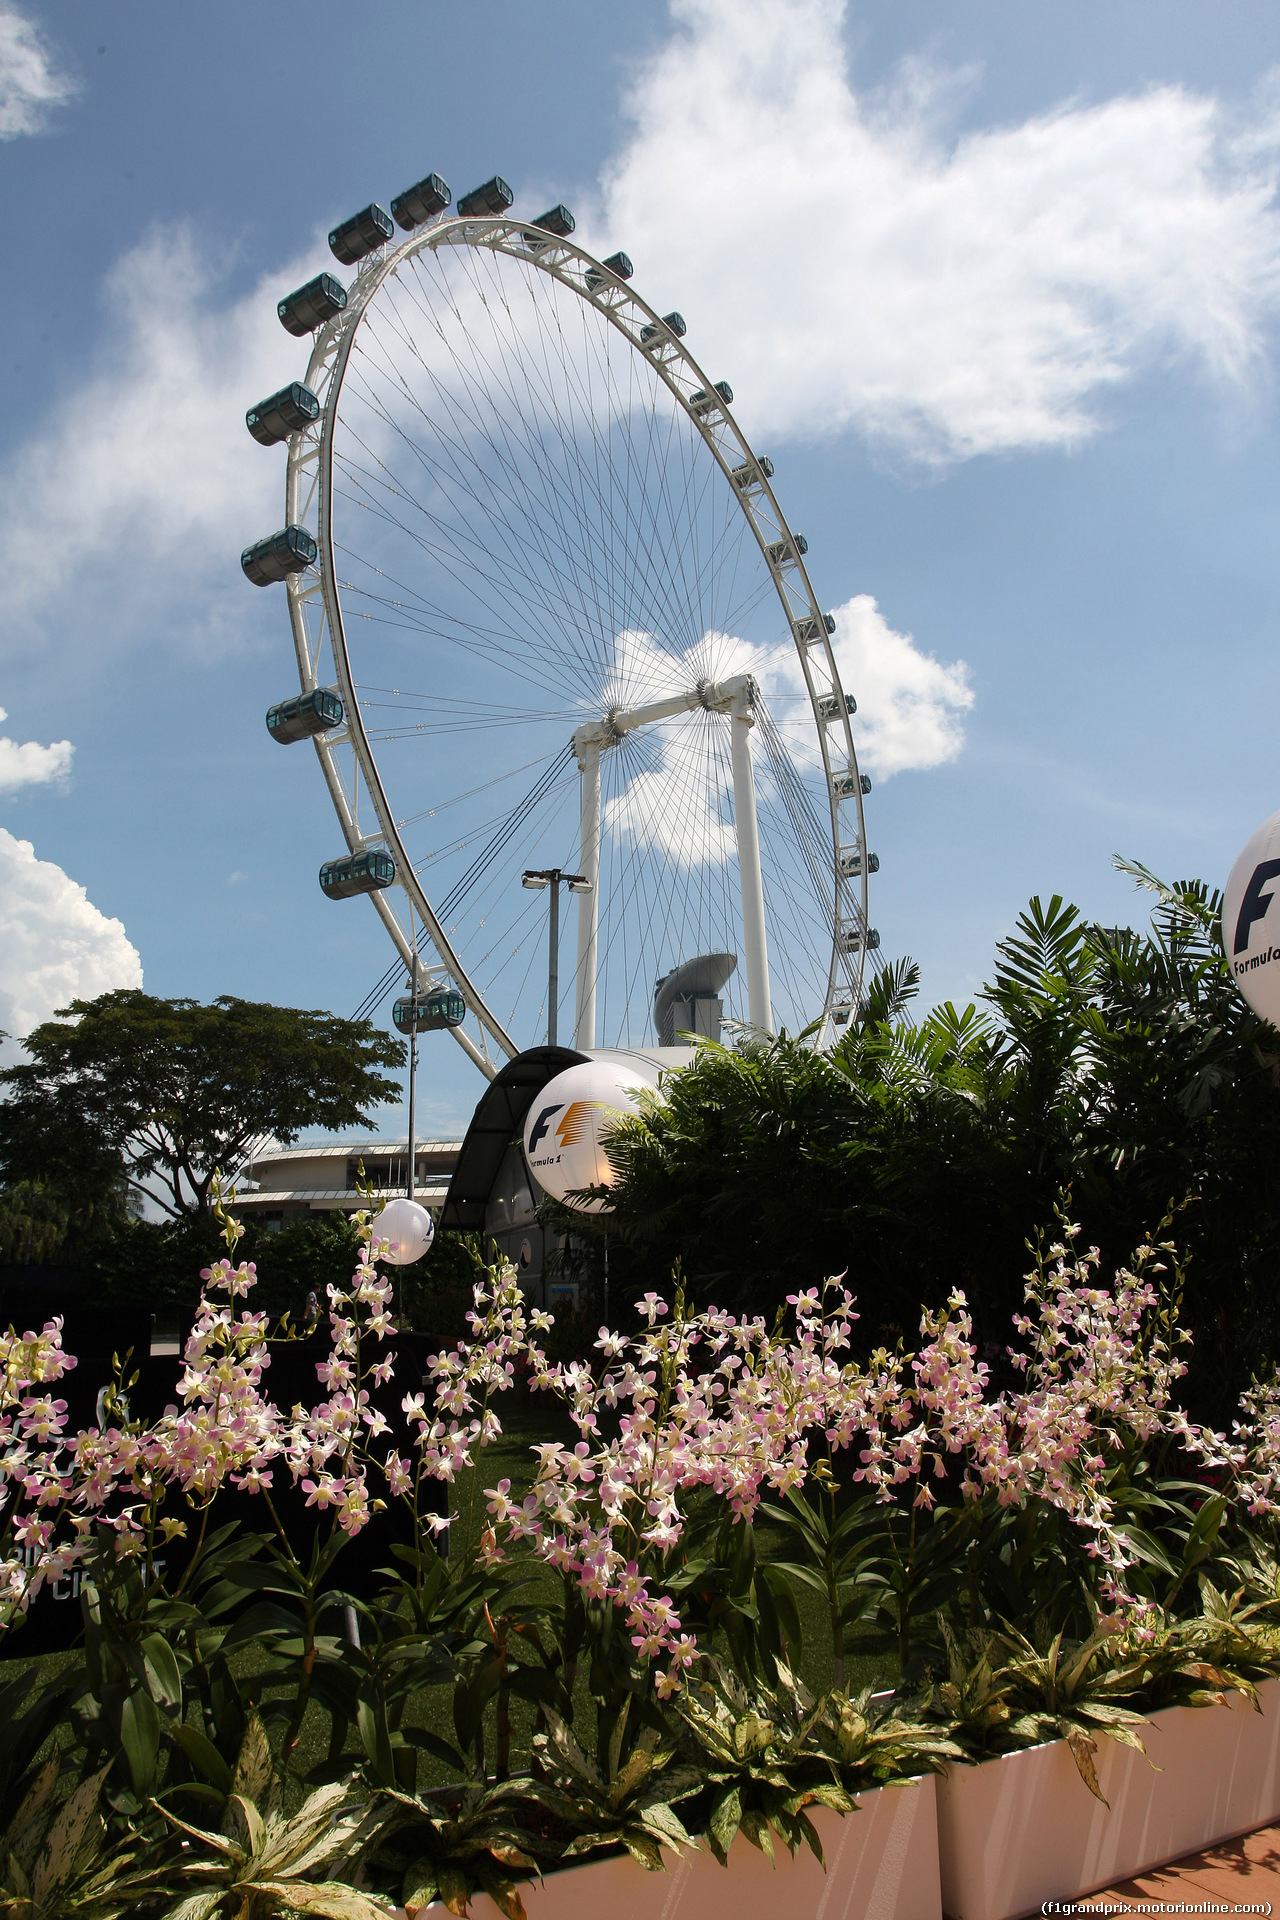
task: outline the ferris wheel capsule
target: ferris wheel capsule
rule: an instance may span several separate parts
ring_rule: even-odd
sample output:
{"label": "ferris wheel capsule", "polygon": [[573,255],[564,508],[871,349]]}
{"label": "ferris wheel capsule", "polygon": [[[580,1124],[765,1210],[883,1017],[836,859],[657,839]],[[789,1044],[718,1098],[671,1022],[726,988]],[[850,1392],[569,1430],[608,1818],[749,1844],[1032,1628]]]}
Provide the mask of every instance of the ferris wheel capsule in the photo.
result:
{"label": "ferris wheel capsule", "polygon": [[334,276],[325,272],[279,301],[276,312],[285,330],[297,337],[303,337],[326,324],[345,310],[347,305],[347,291]]}
{"label": "ferris wheel capsule", "polygon": [[350,853],[322,865],[319,871],[319,884],[327,897],[337,900],[354,897],[360,894],[378,892],[391,886],[397,877],[394,857],[383,849],[369,849],[358,853]]}
{"label": "ferris wheel capsule", "polygon": [[448,185],[439,174],[431,173],[390,201],[390,210],[398,225],[406,232],[410,232],[447,208],[451,200],[451,193]]}
{"label": "ferris wheel capsule", "polygon": [[296,381],[247,410],[246,425],[253,438],[261,445],[270,446],[287,439],[294,432],[304,429],[316,420],[320,411],[319,400],[301,383]]}
{"label": "ferris wheel capsule", "polygon": [[390,213],[376,202],[339,224],[328,236],[330,250],[342,265],[355,265],[393,236],[395,224]]}
{"label": "ferris wheel capsule", "polygon": [[416,1023],[417,1031],[436,1031],[460,1027],[466,1018],[466,1005],[463,995],[454,988],[437,988],[418,995],[416,1021],[414,1015],[414,1000],[412,994],[398,997],[393,1005],[393,1022],[401,1033],[410,1033]]}
{"label": "ferris wheel capsule", "polygon": [[251,583],[260,586],[278,583],[314,564],[318,554],[317,542],[304,526],[290,524],[278,532],[244,550],[241,556],[242,569]]}
{"label": "ferris wheel capsule", "polygon": [[507,182],[498,175],[460,198],[457,203],[458,215],[465,218],[502,215],[513,204],[514,194]]}
{"label": "ferris wheel capsule", "polygon": [[327,688],[316,688],[309,693],[297,696],[275,704],[266,711],[265,723],[272,738],[281,744],[291,744],[340,727],[345,716],[340,696]]}

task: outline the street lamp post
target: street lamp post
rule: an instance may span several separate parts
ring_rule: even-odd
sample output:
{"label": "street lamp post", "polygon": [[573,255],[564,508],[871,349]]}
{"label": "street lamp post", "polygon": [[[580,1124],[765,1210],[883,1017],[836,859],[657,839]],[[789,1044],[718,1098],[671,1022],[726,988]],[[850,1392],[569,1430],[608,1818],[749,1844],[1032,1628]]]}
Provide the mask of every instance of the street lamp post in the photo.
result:
{"label": "street lamp post", "polygon": [[590,892],[593,883],[584,875],[569,873],[557,868],[543,870],[525,870],[521,884],[532,891],[550,887],[548,997],[548,1046],[557,1045],[559,916],[559,889],[562,881],[574,893]]}
{"label": "street lamp post", "polygon": [[411,1003],[410,1026],[410,1059],[408,1097],[408,1158],[406,1192],[407,1199],[413,1201],[415,1197],[415,1176],[416,1142],[415,1138],[416,1100],[418,985],[418,957],[415,943],[412,954],[410,987]]}

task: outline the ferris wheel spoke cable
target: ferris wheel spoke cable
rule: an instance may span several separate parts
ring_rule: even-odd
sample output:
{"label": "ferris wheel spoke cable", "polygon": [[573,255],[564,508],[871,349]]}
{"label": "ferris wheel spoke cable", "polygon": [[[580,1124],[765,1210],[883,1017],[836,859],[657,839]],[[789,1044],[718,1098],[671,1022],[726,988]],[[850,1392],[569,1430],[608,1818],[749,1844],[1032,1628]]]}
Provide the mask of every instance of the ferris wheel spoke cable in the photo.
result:
{"label": "ferris wheel spoke cable", "polygon": [[[481,598],[474,590],[476,578],[489,578],[481,567],[469,568],[464,562],[438,547],[418,529],[411,527],[400,517],[381,505],[373,506],[356,495],[357,502],[388,525],[405,534],[459,584],[463,584],[472,600]],[[490,644],[505,654],[517,651],[538,653],[553,663],[563,658],[561,654],[541,641],[536,630],[530,624],[523,633],[517,626],[499,627]],[[490,612],[509,613],[514,610],[518,618],[525,614],[527,601],[548,597],[528,590],[522,602],[512,590],[508,596],[483,603]],[[486,630],[463,620],[448,610],[428,607],[443,624],[438,637],[449,639],[451,626],[471,624],[473,634],[479,639]],[[547,630],[554,631],[560,624],[553,616],[560,610],[548,606]],[[361,564],[368,565],[364,557],[348,546],[341,549]],[[403,592],[412,594],[413,590],[397,582]]]}
{"label": "ferris wheel spoke cable", "polygon": [[[544,486],[548,473],[554,473],[554,464],[547,455],[545,447],[536,452],[526,444],[527,459],[522,463],[511,459],[511,438],[506,421],[501,421],[503,445],[499,445],[488,425],[486,414],[492,415],[493,391],[501,385],[499,370],[482,362],[479,378],[454,352],[453,358],[466,390],[481,392],[486,404],[484,412],[477,407],[467,416],[472,434],[486,442],[504,479],[518,482],[524,496],[523,502],[512,486],[494,487],[490,473],[486,500],[476,495],[476,505],[492,516],[494,496],[506,499],[508,509],[497,517],[514,550],[514,573],[527,588],[528,565],[526,547],[529,532],[544,561],[563,580],[552,544],[548,543],[545,526],[539,514],[532,510],[536,502],[529,486],[529,468]],[[438,396],[455,414],[462,409],[454,406],[454,394],[441,394],[439,381],[435,382]],[[464,465],[456,461],[456,480],[464,486],[471,488]],[[524,540],[510,519],[512,511],[522,518],[528,531]],[[430,426],[426,412],[414,396],[414,401]]]}
{"label": "ferris wheel spoke cable", "polygon": [[[523,374],[528,406],[522,407],[513,382],[505,383],[513,405],[515,420],[536,438],[536,448],[530,445],[526,434],[526,449],[532,453],[535,472],[541,477],[544,503],[551,516],[579,605],[594,602],[594,619],[588,627],[592,663],[598,678],[608,673],[609,609],[605,602],[608,583],[598,577],[584,530],[590,523],[590,493],[596,491],[596,508],[604,507],[593,482],[574,423],[562,417],[555,378],[545,378],[536,393],[532,376],[535,361],[532,355],[515,359],[503,354],[502,364],[513,364]],[[572,451],[574,462],[560,474],[542,424],[548,409],[557,447]],[[548,343],[543,311],[534,309],[545,356]],[[568,375],[567,355],[559,355],[561,381]],[[590,436],[597,445],[600,437],[597,431]]]}
{"label": "ferris wheel spoke cable", "polygon": [[[422,692],[417,690],[377,686],[366,682],[352,683],[360,696],[376,694],[386,695],[400,703],[400,710],[413,711],[416,703],[421,703],[419,710],[426,711],[452,710],[461,714],[472,715],[482,711],[498,718],[567,722],[578,717],[578,711],[561,708],[538,710],[525,707],[505,707],[493,702]],[[364,707],[379,704],[363,697],[359,703]]]}
{"label": "ferris wheel spoke cable", "polygon": [[[567,469],[563,483],[571,489],[576,476],[582,491],[574,491],[569,502],[569,524],[575,533],[583,523],[587,496],[593,491],[602,514],[607,513],[611,535],[610,546],[616,546],[617,530],[614,514],[616,487],[606,494],[599,488],[583,454],[584,443],[596,449],[609,445],[610,436],[602,432],[592,396],[588,400],[589,435],[574,431],[574,422],[565,420],[560,403],[561,392],[573,385],[574,362],[564,347],[559,302],[554,309],[560,344],[557,369],[534,389],[532,356],[520,356],[513,363],[525,381],[524,405],[510,382],[506,387],[516,409],[516,420],[523,423],[527,415],[539,421],[544,407],[549,408],[560,449],[572,453],[575,471]],[[538,472],[550,480],[556,476],[556,466],[539,431]],[[549,344],[548,315],[541,307],[534,307],[535,321],[546,353]],[[597,632],[597,641],[612,641],[616,617],[599,622],[606,630]],[[646,585],[650,569],[630,569],[629,577]],[[583,563],[592,564],[589,541],[578,539]],[[598,663],[602,672],[609,671],[610,661],[603,654]],[[579,311],[579,324],[585,328],[587,314]],[[630,413],[622,416],[629,431]]]}
{"label": "ferris wheel spoke cable", "polygon": [[[655,870],[648,822],[638,816],[636,772],[652,771],[652,765],[635,766],[634,761],[644,757],[639,743],[626,740],[623,747],[631,746],[632,767],[620,760],[609,797],[622,814],[618,832],[609,837],[616,870],[610,874],[610,899],[620,902],[605,936],[606,963],[605,1002],[609,999],[607,974],[615,957],[624,974],[621,1001],[624,1010],[638,991],[651,992],[651,983],[639,978],[663,964],[673,925],[703,924],[703,915],[690,913],[692,891],[709,873],[706,859],[679,861],[665,873],[665,887]],[[671,810],[677,844],[688,850],[694,842],[698,800],[695,781],[684,780],[681,755],[668,748],[667,759],[675,772],[676,790],[682,802]],[[650,939],[640,941],[630,963],[626,955],[627,905],[637,903],[639,924],[649,931]],[[628,840],[638,851],[624,867],[623,857]],[[629,892],[624,876],[630,874]]]}
{"label": "ferris wheel spoke cable", "polygon": [[[470,600],[479,602],[491,613],[500,612],[499,632],[505,627],[508,644],[541,653],[556,652],[547,648],[536,625],[527,618],[528,603],[541,601],[546,617],[545,632],[557,633],[562,626],[567,603],[557,604],[557,597],[535,577],[531,580],[527,563],[518,577],[506,577],[501,570],[501,560],[492,547],[464,534],[458,538],[461,553],[441,542],[439,524],[429,518],[427,508],[416,502],[405,483],[391,488],[398,498],[419,509],[434,538],[418,527],[410,528],[400,514],[389,509],[384,502],[364,499],[360,502],[390,525],[408,534]],[[341,468],[359,497],[368,490],[360,470],[347,457]],[[427,610],[451,623],[460,620],[456,610],[439,610],[427,602]],[[456,491],[467,491],[479,508],[483,504],[478,488],[452,481]],[[413,589],[396,582],[411,598],[422,599]],[[478,582],[490,586],[487,597],[477,591]],[[515,624],[508,624],[514,612]]]}
{"label": "ferris wheel spoke cable", "polygon": [[487,732],[531,725],[537,717],[492,717],[482,713],[470,719],[434,723],[405,721],[396,726],[383,722],[374,722],[368,729],[371,735],[386,743],[402,739],[432,738],[437,736],[450,737],[482,731]]}
{"label": "ferris wheel spoke cable", "polygon": [[474,859],[436,911],[442,920],[454,913],[482,874],[515,834],[526,817],[547,794],[551,787],[564,773],[572,758],[572,748],[566,746],[517,805],[504,824]]}
{"label": "ferris wheel spoke cable", "polygon": [[397,823],[399,829],[413,826],[491,790],[522,773],[545,766],[545,757],[539,756],[533,760],[505,770],[500,774],[489,780],[434,804],[416,814],[401,818]]}
{"label": "ferris wheel spoke cable", "polygon": [[[766,588],[769,583],[767,581],[766,583]],[[736,560],[736,554],[735,556],[735,562]],[[686,488],[686,493],[687,491],[687,486]]]}
{"label": "ferris wheel spoke cable", "polygon": [[[415,873],[421,874],[464,852],[482,835],[490,834],[510,820],[510,809],[476,822],[465,829],[466,837],[460,840],[452,839],[416,858],[412,862]],[[568,789],[577,787],[576,777],[571,776],[558,782],[547,792],[546,799],[558,802]],[[532,824],[534,816],[530,815],[528,819]]]}
{"label": "ferris wheel spoke cable", "polygon": [[[506,843],[496,840],[483,850],[438,909],[438,917],[443,921],[460,906],[487,862]],[[570,756],[570,750],[566,749],[558,759],[560,765],[545,770],[538,783],[510,815],[503,816],[502,829],[507,838],[518,829],[521,818],[538,802],[540,788],[544,788],[551,776],[562,771]],[[403,962],[398,957],[367,997],[353,1018],[366,1018],[385,998],[398,973],[403,970]]]}
{"label": "ferris wheel spoke cable", "polygon": [[825,910],[831,930],[835,930],[834,905],[812,845],[812,816],[805,811],[804,796],[780,741],[762,727],[763,742],[778,790],[794,826],[796,843],[804,861],[815,898]]}
{"label": "ferris wheel spoke cable", "polygon": [[[507,585],[483,566],[459,559],[379,504],[369,509],[390,525],[405,533],[457,583],[464,586],[470,600],[480,599],[474,588],[478,579],[486,579],[495,590],[484,602],[489,613],[500,616],[496,632],[464,620],[455,610],[427,607],[440,623],[438,637],[449,639],[451,628],[469,626],[480,646],[509,657],[514,653],[527,659],[529,652],[541,656],[554,670],[551,677],[561,693],[581,684],[577,675],[569,681],[563,677],[564,649],[546,645],[538,629],[528,620],[528,602],[542,600],[546,617],[543,632],[556,634],[565,626],[565,608],[525,580]],[[412,610],[386,596],[370,596],[410,614]],[[418,599],[413,590],[400,581],[392,580],[401,592]],[[363,564],[363,557],[348,548],[352,558]]]}
{"label": "ferris wheel spoke cable", "polygon": [[[572,446],[576,454],[578,450],[578,436],[565,435],[565,442]],[[639,576],[643,579],[652,576],[646,568]],[[555,471],[552,463],[547,461],[547,471]],[[597,441],[600,437],[596,435]]]}

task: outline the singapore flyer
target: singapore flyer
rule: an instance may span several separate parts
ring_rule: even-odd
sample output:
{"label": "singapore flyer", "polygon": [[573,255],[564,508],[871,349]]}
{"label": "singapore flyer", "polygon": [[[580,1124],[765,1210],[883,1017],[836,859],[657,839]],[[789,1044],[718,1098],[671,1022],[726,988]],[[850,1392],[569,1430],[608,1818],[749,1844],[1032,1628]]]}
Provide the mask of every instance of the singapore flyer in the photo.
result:
{"label": "singapore flyer", "polygon": [[[658,313],[632,288],[633,262],[621,251],[599,260],[578,246],[564,205],[519,220],[500,177],[453,203],[447,183],[437,175],[335,227],[329,244],[355,281],[322,274],[278,303],[285,330],[312,345],[303,376],[250,410],[249,429],[264,444],[286,443],[285,527],[245,550],[243,570],[258,585],[286,582],[300,693],[270,709],[267,726],[283,744],[312,740],[344,843],[319,876],[331,898],[369,894],[396,949],[378,995],[418,955],[422,1024],[448,1028],[487,1077],[546,1028],[581,1049],[668,1042],[709,998],[728,1023],[835,1037],[857,1007],[867,952],[879,944],[868,918],[869,853],[851,718],[856,700],[842,685],[803,537],[786,523],[769,458],[750,447],[734,416],[732,387],[697,364],[679,312]],[[540,883],[568,879],[576,918],[556,986],[548,989]]]}

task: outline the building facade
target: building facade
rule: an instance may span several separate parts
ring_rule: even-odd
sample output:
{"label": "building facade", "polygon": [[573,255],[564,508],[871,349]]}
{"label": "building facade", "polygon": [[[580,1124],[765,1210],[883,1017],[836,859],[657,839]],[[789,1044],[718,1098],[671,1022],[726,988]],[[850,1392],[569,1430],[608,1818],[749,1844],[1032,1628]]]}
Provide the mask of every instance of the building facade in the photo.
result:
{"label": "building facade", "polygon": [[[247,1163],[236,1183],[236,1214],[275,1230],[314,1214],[338,1211],[350,1214],[367,1205],[357,1186],[361,1176],[380,1193],[404,1193],[407,1183],[408,1141],[383,1139],[269,1147]],[[415,1198],[436,1213],[443,1205],[462,1145],[458,1141],[418,1141],[415,1152]]]}

